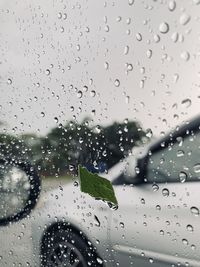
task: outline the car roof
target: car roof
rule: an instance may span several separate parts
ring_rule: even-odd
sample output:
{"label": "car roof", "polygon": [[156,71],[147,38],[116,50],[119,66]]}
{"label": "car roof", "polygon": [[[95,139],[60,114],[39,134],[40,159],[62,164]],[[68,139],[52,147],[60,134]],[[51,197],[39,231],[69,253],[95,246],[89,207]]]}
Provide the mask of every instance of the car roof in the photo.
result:
{"label": "car roof", "polygon": [[190,135],[192,131],[194,133],[200,131],[200,116],[198,116],[190,120],[185,121],[182,125],[177,127],[173,130],[171,131],[163,137],[151,143],[150,147],[148,148],[152,151],[154,151],[161,148],[160,147],[161,143],[163,143],[165,144],[165,148],[168,144],[172,143],[177,140],[178,137],[183,137],[187,135]]}

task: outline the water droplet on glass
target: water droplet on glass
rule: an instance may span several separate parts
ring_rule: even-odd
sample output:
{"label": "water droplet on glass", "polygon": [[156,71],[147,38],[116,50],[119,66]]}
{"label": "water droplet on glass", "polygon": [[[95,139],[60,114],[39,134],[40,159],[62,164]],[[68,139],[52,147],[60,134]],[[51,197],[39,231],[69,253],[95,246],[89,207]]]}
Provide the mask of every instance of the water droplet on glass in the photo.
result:
{"label": "water droplet on glass", "polygon": [[64,27],[60,27],[60,32],[63,33],[64,31]]}
{"label": "water droplet on glass", "polygon": [[133,65],[129,63],[127,63],[127,69],[128,71],[132,71],[133,69]]}
{"label": "water droplet on glass", "polygon": [[151,58],[153,53],[152,54],[152,50],[150,49],[148,50],[147,50],[146,54],[148,58]]}
{"label": "water droplet on glass", "polygon": [[7,81],[7,84],[10,84],[8,85],[12,84],[12,79],[9,78]]}
{"label": "water droplet on glass", "polygon": [[181,183],[184,183],[185,182],[187,178],[187,174],[184,172],[182,170],[179,174],[179,178]]}
{"label": "water droplet on glass", "polygon": [[96,110],[94,108],[91,112],[92,116],[95,116],[96,112]]}
{"label": "water droplet on glass", "polygon": [[109,32],[109,26],[107,24],[104,28],[105,32]]}
{"label": "water droplet on glass", "polygon": [[193,206],[193,207],[190,208],[191,213],[195,216],[198,216],[199,214],[199,209],[198,208]]}
{"label": "water droplet on glass", "polygon": [[61,19],[62,17],[62,13],[60,11],[58,14],[58,18]]}
{"label": "water droplet on glass", "polygon": [[147,224],[146,221],[145,223],[144,221],[143,224],[146,228]]}
{"label": "water droplet on glass", "polygon": [[90,93],[91,97],[95,97],[96,93],[93,89]]}
{"label": "water droplet on glass", "polygon": [[190,107],[192,103],[191,99],[187,98],[187,99],[182,100],[181,104],[182,104],[184,108],[189,108]]}
{"label": "water droplet on glass", "polygon": [[109,67],[109,63],[107,62],[104,63],[104,67],[107,71]]}
{"label": "water droplet on glass", "polygon": [[74,165],[70,164],[69,167],[69,171],[74,171],[75,168]]}
{"label": "water droplet on glass", "polygon": [[198,163],[194,165],[193,168],[195,173],[200,173],[200,163]]}
{"label": "water droplet on glass", "polygon": [[161,206],[160,205],[156,205],[156,210],[161,210]]}
{"label": "water droplet on glass", "polygon": [[80,136],[79,141],[80,144],[83,143],[83,138],[81,137]]}
{"label": "water droplet on glass", "polygon": [[90,28],[88,27],[86,27],[85,30],[88,34],[90,32]]}
{"label": "water droplet on glass", "polygon": [[79,44],[77,44],[76,47],[77,51],[80,51],[81,48]]}
{"label": "water droplet on glass", "polygon": [[44,117],[45,117],[45,113],[43,112],[41,112],[41,116]]}
{"label": "water droplet on glass", "polygon": [[103,266],[103,260],[98,257],[96,259],[99,264]]}
{"label": "water droplet on glass", "polygon": [[78,187],[78,185],[79,185],[77,181],[74,181],[73,185],[76,187]]}
{"label": "water droplet on glass", "polygon": [[100,125],[97,125],[95,128],[96,132],[99,133],[101,132],[101,128]]}
{"label": "water droplet on glass", "polygon": [[128,124],[129,121],[128,118],[125,118],[124,120],[124,124]]}
{"label": "water droplet on glass", "polygon": [[187,227],[186,227],[189,232],[193,232],[193,226],[189,224],[188,223]]}
{"label": "water droplet on glass", "polygon": [[122,16],[118,16],[116,19],[117,22],[120,22],[122,18],[120,17]]}
{"label": "water droplet on glass", "polygon": [[165,187],[162,191],[162,195],[166,197],[170,196],[169,195],[169,190],[166,188]]}
{"label": "water droplet on glass", "polygon": [[143,66],[140,70],[141,74],[144,74],[145,72],[145,68]]}
{"label": "water droplet on glass", "polygon": [[129,104],[130,102],[130,96],[126,96],[125,99],[126,104]]}
{"label": "water droplet on glass", "polygon": [[57,117],[54,117],[54,120],[57,124],[58,122],[59,121]]}
{"label": "water droplet on glass", "polygon": [[175,120],[176,118],[178,121],[179,117],[178,114],[174,114],[173,116]]}
{"label": "water droplet on glass", "polygon": [[162,230],[160,230],[160,235],[164,235],[164,231]]}
{"label": "water droplet on glass", "polygon": [[138,41],[142,41],[142,37],[141,33],[136,33],[136,38]]}
{"label": "water droplet on glass", "polygon": [[184,245],[188,245],[188,240],[186,239],[182,239],[182,241]]}
{"label": "water droplet on glass", "polygon": [[97,216],[95,215],[94,214],[94,219],[95,223],[94,224],[99,227],[100,227],[101,224]]}
{"label": "water droplet on glass", "polygon": [[162,22],[159,26],[159,31],[164,34],[168,32],[169,31],[169,27],[168,23],[164,22]]}
{"label": "water droplet on glass", "polygon": [[181,157],[184,156],[184,151],[182,150],[178,150],[177,153],[177,157]]}
{"label": "water droplet on glass", "polygon": [[129,52],[129,46],[125,46],[124,50],[124,54],[127,55]]}
{"label": "water droplet on glass", "polygon": [[144,80],[140,80],[140,82],[139,86],[141,89],[144,88],[145,82]]}
{"label": "water droplet on glass", "polygon": [[153,264],[152,263],[154,262],[153,258],[149,258],[149,263]]}
{"label": "water droplet on glass", "polygon": [[170,11],[174,11],[176,7],[176,2],[174,0],[170,0],[172,1],[169,1],[168,7]]}
{"label": "water droplet on glass", "polygon": [[115,86],[118,87],[120,86],[120,82],[117,78],[114,83]]}
{"label": "water droplet on glass", "polygon": [[148,138],[152,138],[153,134],[152,130],[150,128],[146,130],[146,135]]}
{"label": "water droplet on glass", "polygon": [[179,78],[179,74],[175,73],[173,77],[173,82],[176,83],[177,83],[177,82]]}
{"label": "water droplet on glass", "polygon": [[118,209],[118,205],[116,205],[112,203],[105,201],[111,210],[117,210]]}
{"label": "water droplet on glass", "polygon": [[183,51],[180,55],[180,56],[182,60],[187,61],[190,59],[190,55],[188,51]]}
{"label": "water droplet on glass", "polygon": [[160,36],[158,34],[154,34],[153,38],[155,43],[158,43],[160,40]]}
{"label": "water droplet on glass", "polygon": [[88,91],[88,86],[84,85],[86,86],[83,86],[83,91],[86,92]]}
{"label": "water droplet on glass", "polygon": [[153,191],[155,192],[159,190],[159,186],[157,184],[153,184],[152,187]]}
{"label": "water droplet on glass", "polygon": [[77,93],[77,97],[80,98],[82,98],[83,94],[82,91],[79,90]]}
{"label": "water droplet on glass", "polygon": [[120,227],[123,228],[124,228],[124,223],[122,222],[120,222]]}
{"label": "water droplet on glass", "polygon": [[180,17],[179,21],[181,25],[185,25],[189,22],[191,18],[190,15],[189,15],[185,13],[183,13]]}
{"label": "water droplet on glass", "polygon": [[171,38],[174,43],[176,43],[178,41],[179,35],[177,32],[173,32],[175,33],[172,33]]}
{"label": "water droplet on glass", "polygon": [[107,153],[105,149],[102,153],[102,154],[105,158],[107,155]]}
{"label": "water droplet on glass", "polygon": [[50,74],[50,70],[48,69],[47,68],[45,72],[48,77]]}
{"label": "water droplet on glass", "polygon": [[128,4],[131,5],[135,4],[134,3],[134,0],[128,0]]}

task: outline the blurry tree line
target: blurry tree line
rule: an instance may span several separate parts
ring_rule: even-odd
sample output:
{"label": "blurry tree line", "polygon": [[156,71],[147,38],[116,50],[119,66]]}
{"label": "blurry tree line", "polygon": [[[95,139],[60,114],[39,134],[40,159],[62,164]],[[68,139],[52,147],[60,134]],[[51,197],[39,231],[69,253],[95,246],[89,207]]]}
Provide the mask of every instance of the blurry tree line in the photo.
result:
{"label": "blurry tree line", "polygon": [[40,173],[41,174],[47,176],[56,175],[62,175],[68,172],[73,172],[77,169],[77,165],[87,166],[89,170],[94,171],[99,168],[110,168],[131,152],[132,148],[148,138],[140,126],[138,122],[125,120],[123,123],[115,122],[110,125],[104,127],[99,125],[95,126],[90,126],[90,120],[84,119],[81,124],[70,121],[64,126],[61,124],[57,127],[54,128],[45,136],[40,137],[34,134],[23,134],[18,136],[2,133],[0,133],[0,149],[1,157],[11,157],[28,161],[35,165]]}

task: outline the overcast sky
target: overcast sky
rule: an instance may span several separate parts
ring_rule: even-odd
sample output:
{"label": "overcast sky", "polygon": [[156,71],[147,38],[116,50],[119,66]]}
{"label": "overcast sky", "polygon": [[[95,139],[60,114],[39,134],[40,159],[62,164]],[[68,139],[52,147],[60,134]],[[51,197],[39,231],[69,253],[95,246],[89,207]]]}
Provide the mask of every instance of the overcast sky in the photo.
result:
{"label": "overcast sky", "polygon": [[145,129],[151,128],[155,135],[160,135],[160,131],[166,131],[185,120],[199,114],[200,104],[200,0],[182,0],[176,1],[154,0],[120,0],[112,1],[86,0],[76,1],[36,0],[16,1],[0,0],[0,86],[1,90],[0,105],[0,119],[6,123],[3,127],[10,131],[16,127],[16,133],[33,132],[44,134],[57,124],[57,117],[59,123],[64,123],[68,120],[75,119],[79,121],[88,115],[94,120],[94,124],[107,124],[115,120],[122,121],[126,118],[139,121]]}

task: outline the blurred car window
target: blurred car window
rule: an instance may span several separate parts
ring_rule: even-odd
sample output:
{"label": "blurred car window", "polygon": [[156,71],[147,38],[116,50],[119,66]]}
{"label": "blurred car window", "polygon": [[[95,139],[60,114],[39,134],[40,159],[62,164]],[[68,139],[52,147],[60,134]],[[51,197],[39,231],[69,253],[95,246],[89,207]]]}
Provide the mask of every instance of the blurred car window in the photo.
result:
{"label": "blurred car window", "polygon": [[200,181],[200,165],[199,161],[200,155],[200,132],[195,132],[197,133],[193,133],[183,136],[177,137],[175,142],[170,143],[170,144],[163,148],[161,144],[160,149],[154,153],[150,154],[148,163],[147,174],[147,178],[148,182],[164,183],[169,182],[180,182],[182,183],[192,181]]}

